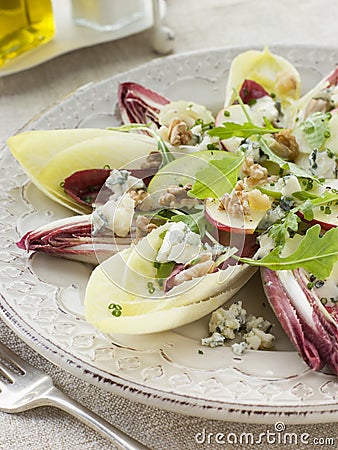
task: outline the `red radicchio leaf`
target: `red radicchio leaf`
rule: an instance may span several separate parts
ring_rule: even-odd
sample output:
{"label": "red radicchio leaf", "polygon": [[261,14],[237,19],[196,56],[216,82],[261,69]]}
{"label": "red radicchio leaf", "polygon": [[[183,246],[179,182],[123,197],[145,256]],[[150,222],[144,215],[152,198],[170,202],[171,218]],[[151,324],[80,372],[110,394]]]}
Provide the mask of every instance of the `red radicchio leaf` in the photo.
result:
{"label": "red radicchio leaf", "polygon": [[338,84],[338,67],[328,76],[327,81],[329,81],[329,86],[337,86]]}
{"label": "red radicchio leaf", "polygon": [[265,96],[270,96],[266,90],[259,84],[252,80],[250,80],[246,79],[243,83],[239,93],[239,95],[244,104],[248,104],[254,100],[256,100]]}
{"label": "red radicchio leaf", "polygon": [[94,203],[97,196],[109,175],[111,171],[110,169],[89,169],[75,172],[64,180],[64,189],[67,194],[79,203],[83,204],[90,205]]}
{"label": "red radicchio leaf", "polygon": [[[100,191],[104,185],[111,172],[111,169],[87,169],[85,170],[77,171],[64,180],[64,189],[67,194],[80,204],[93,205]],[[144,183],[147,187],[150,182],[157,169],[153,168],[154,169],[128,169],[132,176],[143,180]]]}
{"label": "red radicchio leaf", "polygon": [[163,285],[164,292],[167,292],[172,289],[175,285],[175,276],[179,273],[184,270],[185,266],[184,264],[177,264],[169,276],[165,281]]}
{"label": "red radicchio leaf", "polygon": [[131,82],[126,82],[119,85],[118,94],[118,103],[122,120],[124,124],[131,124],[133,123],[146,124],[150,122],[154,124],[159,128],[159,113],[163,106],[169,103],[169,100],[154,91],[150,90],[139,84]]}
{"label": "red radicchio leaf", "polygon": [[[319,370],[327,364],[338,375],[338,325],[329,320],[321,310],[318,304],[319,299],[314,298],[316,294],[309,290],[307,286],[307,280],[300,270],[293,271],[293,282],[298,284],[304,293],[306,298],[306,305],[299,305],[299,299],[291,298],[278,273],[265,268],[261,271],[265,291],[271,305],[284,330],[307,364],[314,370]],[[309,308],[311,312],[311,321],[308,320]],[[335,321],[335,316],[331,314],[331,316]],[[330,309],[326,310],[330,313]]]}
{"label": "red radicchio leaf", "polygon": [[122,238],[113,235],[113,233],[107,233],[103,236],[91,236],[92,227],[90,215],[81,215],[58,220],[32,231],[26,233],[17,244],[18,248],[28,251],[33,251],[40,252],[93,264],[97,264],[107,258],[119,251],[129,247],[131,242],[130,237]]}

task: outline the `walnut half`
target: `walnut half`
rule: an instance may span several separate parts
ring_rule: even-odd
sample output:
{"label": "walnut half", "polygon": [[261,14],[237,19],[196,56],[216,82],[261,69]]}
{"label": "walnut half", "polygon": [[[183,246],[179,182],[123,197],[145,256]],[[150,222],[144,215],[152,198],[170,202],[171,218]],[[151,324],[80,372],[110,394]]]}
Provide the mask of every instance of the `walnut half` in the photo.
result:
{"label": "walnut half", "polygon": [[159,198],[159,205],[164,206],[171,208],[177,208],[184,207],[191,208],[195,206],[196,204],[200,203],[198,199],[192,198],[187,195],[188,191],[191,190],[192,186],[191,184],[187,184],[184,186],[170,185],[166,190],[166,192],[162,194]]}
{"label": "walnut half", "polygon": [[188,129],[188,125],[185,122],[178,118],[173,118],[169,126],[168,133],[168,137],[169,141],[173,146],[188,145],[193,138],[192,132]]}
{"label": "walnut half", "polygon": [[299,153],[299,147],[297,142],[295,138],[291,133],[291,129],[286,129],[274,134],[274,139],[270,145],[271,150],[279,156],[289,161],[294,161],[297,157]]}

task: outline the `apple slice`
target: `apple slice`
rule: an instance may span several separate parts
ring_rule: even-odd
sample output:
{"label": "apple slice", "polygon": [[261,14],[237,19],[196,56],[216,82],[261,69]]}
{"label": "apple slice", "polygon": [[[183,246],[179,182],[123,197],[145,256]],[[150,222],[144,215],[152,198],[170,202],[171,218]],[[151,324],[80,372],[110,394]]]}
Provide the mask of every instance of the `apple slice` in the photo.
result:
{"label": "apple slice", "polygon": [[205,214],[207,219],[217,230],[217,236],[214,237],[224,246],[236,247],[238,250],[236,254],[239,256],[248,257],[252,257],[259,248],[257,241],[257,234],[255,231],[258,225],[265,214],[265,211],[253,210],[251,215],[236,217],[232,217],[225,209],[219,209],[220,200],[215,199],[207,199],[205,206]]}
{"label": "apple slice", "polygon": [[[310,223],[312,225],[319,224],[323,230],[327,231],[338,226],[338,205],[334,203],[335,204],[314,208],[313,211],[314,216]],[[329,187],[335,190],[338,190],[338,179],[329,179],[323,184],[327,187]],[[304,220],[303,214],[300,211],[299,216]]]}
{"label": "apple slice", "polygon": [[[216,127],[222,127],[225,122],[232,122],[242,124],[247,122],[247,118],[243,109],[241,105],[238,104],[234,104],[224,109],[220,110],[216,117],[215,124]],[[228,139],[223,139],[221,142],[224,148],[228,151],[235,153],[240,145],[244,139],[235,136]],[[250,107],[247,105],[244,106],[248,114],[250,114]]]}
{"label": "apple slice", "polygon": [[250,215],[245,215],[238,217],[234,217],[230,215],[228,211],[219,208],[220,202],[218,199],[207,199],[205,205],[205,214],[207,219],[211,223],[219,230],[226,231],[234,233],[247,234],[253,234],[255,231],[258,225],[263,218],[267,210],[252,210]]}
{"label": "apple slice", "polygon": [[328,230],[332,228],[334,228],[338,226],[338,208],[337,204],[332,206],[326,207],[322,210],[318,207],[313,210],[314,215],[314,219],[311,222],[311,224],[319,224],[323,230],[327,231]]}

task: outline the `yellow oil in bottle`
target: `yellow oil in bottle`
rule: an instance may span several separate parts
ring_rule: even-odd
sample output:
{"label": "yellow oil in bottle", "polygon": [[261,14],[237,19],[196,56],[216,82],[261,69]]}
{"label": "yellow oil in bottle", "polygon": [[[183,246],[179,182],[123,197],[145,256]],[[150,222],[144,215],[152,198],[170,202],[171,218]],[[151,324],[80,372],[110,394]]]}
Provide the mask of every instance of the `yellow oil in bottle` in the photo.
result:
{"label": "yellow oil in bottle", "polygon": [[2,66],[17,56],[46,42],[53,38],[55,31],[51,0],[0,0],[0,67]]}

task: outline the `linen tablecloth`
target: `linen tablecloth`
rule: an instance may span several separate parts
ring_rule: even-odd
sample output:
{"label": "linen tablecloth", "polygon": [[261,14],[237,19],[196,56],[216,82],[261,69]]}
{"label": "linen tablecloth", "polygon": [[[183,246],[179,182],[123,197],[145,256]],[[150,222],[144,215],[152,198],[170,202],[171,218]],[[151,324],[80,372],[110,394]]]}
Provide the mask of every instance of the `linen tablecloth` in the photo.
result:
{"label": "linen tablecloth", "polygon": [[[175,53],[233,45],[300,44],[338,46],[337,22],[338,18],[338,3],[327,0],[282,0],[278,2],[269,0],[199,0],[168,0],[168,9],[165,23],[176,31]],[[89,82],[100,80],[157,58],[149,46],[150,29],[133,36],[69,53],[26,71],[6,77],[0,78],[0,143],[4,142],[33,116],[75,89]],[[231,423],[185,416],[136,403],[106,392],[74,377],[47,361],[22,342],[4,323],[0,320],[0,340],[34,365],[52,376],[56,386],[153,449],[177,449],[252,448],[248,446],[199,443],[196,436],[204,430],[208,433],[231,433],[252,432],[256,436],[274,428],[270,425]],[[35,410],[15,415],[0,413],[0,448],[6,450],[31,450],[51,449],[55,450],[106,449],[115,447],[76,420],[58,410],[46,406]],[[313,438],[334,438],[334,445],[317,445],[322,449],[338,447],[337,424],[288,425],[288,432],[307,433]],[[295,445],[280,446],[273,444],[258,447],[294,449]],[[312,445],[298,444],[297,448],[306,449]]]}

